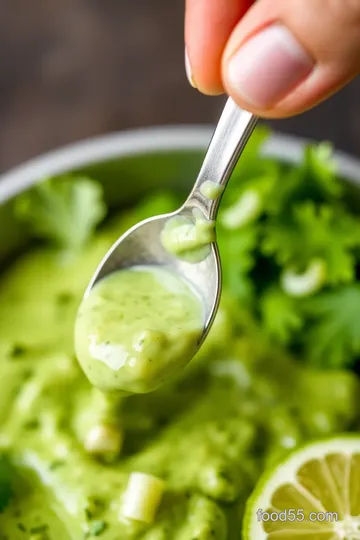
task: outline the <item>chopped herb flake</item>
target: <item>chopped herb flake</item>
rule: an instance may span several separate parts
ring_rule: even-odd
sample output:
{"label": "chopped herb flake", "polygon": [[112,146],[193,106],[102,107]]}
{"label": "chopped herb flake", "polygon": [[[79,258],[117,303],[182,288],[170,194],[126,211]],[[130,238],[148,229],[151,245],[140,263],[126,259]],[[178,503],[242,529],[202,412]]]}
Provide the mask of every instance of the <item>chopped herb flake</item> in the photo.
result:
{"label": "chopped herb flake", "polygon": [[46,532],[49,528],[48,524],[41,524],[43,525],[35,526],[29,529],[29,532],[32,534],[36,534]]}
{"label": "chopped herb flake", "polygon": [[65,461],[63,460],[54,460],[54,461],[50,463],[49,468],[52,472],[53,471],[65,465]]}
{"label": "chopped herb flake", "polygon": [[13,359],[19,359],[23,358],[27,351],[27,349],[23,346],[19,344],[15,344],[12,348],[10,352],[10,358]]}
{"label": "chopped herb flake", "polygon": [[62,306],[66,306],[66,305],[70,304],[73,299],[73,295],[72,294],[67,292],[62,292],[64,293],[59,293],[56,299],[58,304]]}
{"label": "chopped herb flake", "polygon": [[84,512],[85,512],[86,519],[89,521],[93,518],[93,513],[89,508],[85,508]]}
{"label": "chopped herb flake", "polygon": [[29,431],[37,429],[40,425],[39,420],[35,419],[31,419],[33,420],[28,420],[28,421],[24,423],[24,429],[29,430]]}

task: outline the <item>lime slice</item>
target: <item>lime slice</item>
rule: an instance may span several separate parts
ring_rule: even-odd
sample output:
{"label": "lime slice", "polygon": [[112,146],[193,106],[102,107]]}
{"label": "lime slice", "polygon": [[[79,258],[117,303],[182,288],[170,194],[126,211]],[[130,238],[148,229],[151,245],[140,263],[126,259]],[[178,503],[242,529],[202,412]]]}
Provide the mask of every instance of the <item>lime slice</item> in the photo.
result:
{"label": "lime slice", "polygon": [[360,437],[352,436],[343,436],[307,445],[291,454],[280,464],[270,471],[264,474],[247,503],[243,528],[243,539],[251,540],[360,540]]}

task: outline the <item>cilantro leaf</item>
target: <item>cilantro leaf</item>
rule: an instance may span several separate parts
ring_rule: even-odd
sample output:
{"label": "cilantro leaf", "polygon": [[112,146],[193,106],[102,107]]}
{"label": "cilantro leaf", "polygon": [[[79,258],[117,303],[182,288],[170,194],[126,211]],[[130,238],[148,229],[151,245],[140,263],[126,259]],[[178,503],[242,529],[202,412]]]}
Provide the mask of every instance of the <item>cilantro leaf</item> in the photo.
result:
{"label": "cilantro leaf", "polygon": [[279,265],[293,266],[299,270],[303,269],[314,258],[323,260],[326,266],[327,282],[332,285],[354,281],[355,275],[355,261],[354,248],[360,244],[360,223],[358,219],[346,212],[340,207],[325,204],[317,205],[312,201],[294,204],[290,215],[279,218],[270,218],[263,230],[262,250],[265,255],[273,257]]}
{"label": "cilantro leaf", "polygon": [[12,484],[14,473],[13,469],[9,460],[6,455],[0,453],[0,513],[4,510],[9,503],[13,495]]}
{"label": "cilantro leaf", "polygon": [[102,198],[102,189],[99,183],[86,177],[64,176],[43,181],[17,199],[15,209],[18,217],[27,223],[36,237],[49,241],[62,250],[69,251],[75,251],[81,248],[91,236],[96,226],[104,217],[106,213],[106,208]]}
{"label": "cilantro leaf", "polygon": [[267,208],[270,215],[286,214],[294,203],[307,201],[311,200],[319,204],[328,202],[331,203],[337,200],[340,200],[343,193],[343,187],[336,174],[336,168],[333,159],[333,151],[332,146],[328,143],[322,143],[318,144],[305,146],[302,162],[298,165],[294,166],[283,166],[280,174],[281,178],[275,185],[268,198],[268,203]]}
{"label": "cilantro leaf", "polygon": [[303,162],[299,169],[303,172],[303,186],[307,190],[303,192],[307,199],[310,195],[313,200],[326,201],[339,198],[343,193],[343,187],[337,178],[335,161],[333,159],[333,147],[331,143],[327,142],[323,142],[318,144],[308,145],[305,149]]}
{"label": "cilantro leaf", "polygon": [[[355,324],[349,325],[347,318],[356,319],[355,305],[348,308],[346,297],[352,291],[357,291],[356,276],[360,249],[360,219],[349,211],[345,204],[343,184],[337,176],[332,147],[327,143],[305,146],[302,163],[295,165],[285,165],[262,159],[260,154],[261,146],[267,135],[261,135],[254,145],[253,151],[248,153],[246,165],[241,160],[235,172],[219,212],[218,237],[223,266],[224,289],[240,302],[247,301],[247,307],[259,316],[263,331],[278,342],[304,351],[304,361],[311,361],[324,367],[349,365],[353,363],[355,355],[359,354]],[[324,276],[322,287],[328,291],[324,294],[312,292],[312,296],[306,300],[287,295],[280,287],[281,277],[291,270],[294,275],[303,276],[315,261],[323,264]],[[222,220],[222,213],[230,207],[235,215],[232,223],[236,223],[237,201],[248,192],[256,192],[261,203],[256,215],[246,222],[238,220],[241,226],[226,226],[226,220]]]}
{"label": "cilantro leaf", "polygon": [[360,284],[356,284],[340,287],[325,293],[316,296],[305,301],[304,308],[311,322],[309,329],[304,338],[305,353],[310,362],[319,366],[335,368],[346,366],[351,366],[354,362],[354,357],[360,353]]}
{"label": "cilantro leaf", "polygon": [[249,301],[253,293],[253,284],[249,274],[255,264],[255,255],[254,251],[257,245],[258,239],[258,232],[255,226],[251,226],[230,232],[220,226],[217,228],[217,237],[222,264],[223,282],[226,289],[237,299],[243,301]]}
{"label": "cilantro leaf", "polygon": [[265,291],[261,299],[260,307],[263,325],[266,332],[272,337],[281,343],[288,344],[293,338],[294,333],[299,331],[303,327],[304,320],[297,301],[285,293],[278,287],[274,286]]}

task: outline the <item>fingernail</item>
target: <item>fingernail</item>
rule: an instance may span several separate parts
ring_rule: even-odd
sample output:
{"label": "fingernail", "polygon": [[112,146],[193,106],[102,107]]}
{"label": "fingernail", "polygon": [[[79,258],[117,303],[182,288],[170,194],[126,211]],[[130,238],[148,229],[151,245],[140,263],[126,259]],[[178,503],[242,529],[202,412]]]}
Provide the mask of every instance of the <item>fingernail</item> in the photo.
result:
{"label": "fingernail", "polygon": [[233,55],[228,64],[227,81],[234,94],[248,103],[258,108],[267,108],[275,104],[284,97],[309,75],[314,66],[313,60],[293,35],[284,25],[274,24],[260,32],[250,39]]}
{"label": "fingernail", "polygon": [[185,49],[185,68],[187,77],[190,84],[193,88],[196,88],[196,85],[193,78],[192,71],[189,59],[186,48]]}

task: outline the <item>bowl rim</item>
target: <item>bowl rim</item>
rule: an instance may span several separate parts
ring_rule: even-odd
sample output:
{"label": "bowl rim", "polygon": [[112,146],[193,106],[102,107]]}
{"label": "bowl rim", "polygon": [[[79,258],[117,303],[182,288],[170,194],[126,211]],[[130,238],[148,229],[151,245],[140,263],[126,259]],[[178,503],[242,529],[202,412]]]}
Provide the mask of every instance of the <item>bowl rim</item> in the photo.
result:
{"label": "bowl rim", "polygon": [[[121,158],[158,152],[181,151],[204,151],[209,144],[214,128],[210,125],[176,125],[172,126],[161,126],[127,130],[85,139],[59,148],[40,155],[0,175],[0,203],[16,195],[42,178],[58,175],[79,168],[99,163]],[[291,135],[281,134],[275,132],[264,145],[264,154],[272,156],[285,162],[298,162],[301,158],[303,147],[312,140]],[[335,158],[340,175],[360,185],[360,160],[341,151],[335,151]]]}

